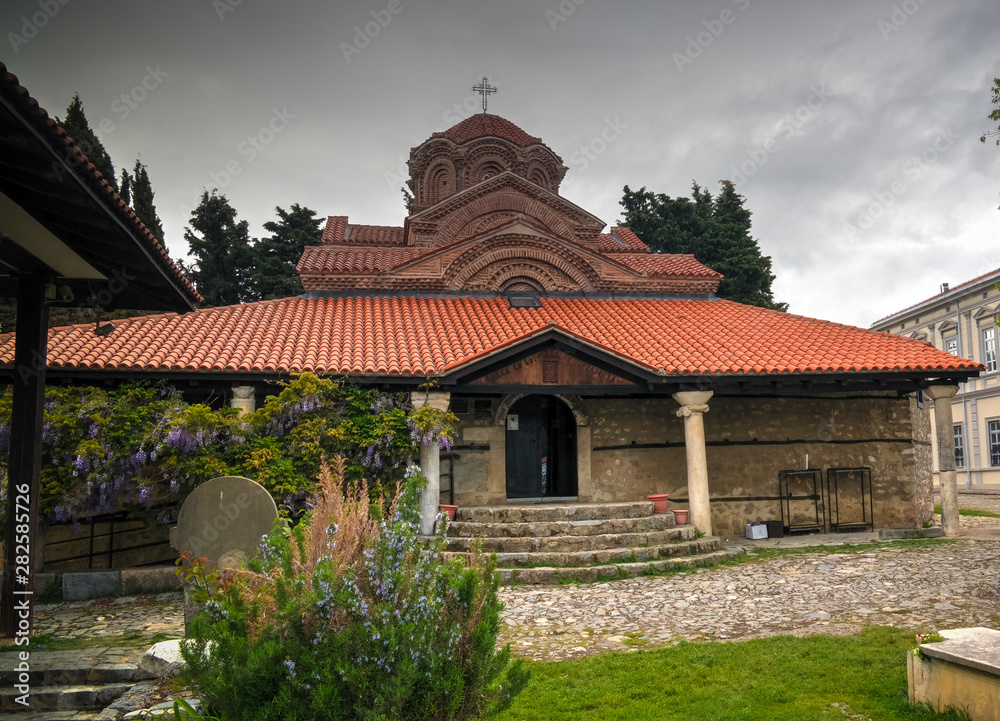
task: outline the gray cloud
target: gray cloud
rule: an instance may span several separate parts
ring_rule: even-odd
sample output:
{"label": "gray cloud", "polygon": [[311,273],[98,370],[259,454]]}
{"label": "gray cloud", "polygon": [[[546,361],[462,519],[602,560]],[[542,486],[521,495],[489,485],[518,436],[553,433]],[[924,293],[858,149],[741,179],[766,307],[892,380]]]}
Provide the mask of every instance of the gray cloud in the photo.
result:
{"label": "gray cloud", "polygon": [[[563,193],[611,224],[618,220],[623,185],[685,196],[693,179],[711,188],[755,157],[764,159],[740,187],[754,215],[755,234],[776,265],[778,293],[797,313],[862,325],[933,294],[940,282],[958,283],[1000,265],[996,246],[1000,151],[977,142],[990,110],[988,85],[1000,72],[994,50],[1000,10],[992,0],[860,2],[717,0],[696,3],[595,0],[487,1],[403,0],[392,14],[389,0],[273,3],[250,0],[66,2],[16,53],[9,41],[40,8],[38,1],[8,0],[0,10],[5,62],[50,112],[61,115],[73,92],[80,92],[92,122],[107,118],[115,127],[104,139],[119,169],[139,156],[148,164],[172,254],[184,256],[185,209],[201,189],[219,185],[256,234],[277,207],[299,202],[325,214],[347,214],[358,223],[400,224],[403,213],[401,195],[389,182],[411,146],[464,115],[471,85],[487,74],[501,87],[489,108],[544,139],[570,166]],[[610,121],[622,130],[592,161],[580,154]],[[168,73],[140,102],[130,96],[150,66]],[[943,131],[952,142],[916,173],[913,163]],[[866,214],[879,216],[857,234],[846,230]],[[122,117],[122,93],[134,103]]]}

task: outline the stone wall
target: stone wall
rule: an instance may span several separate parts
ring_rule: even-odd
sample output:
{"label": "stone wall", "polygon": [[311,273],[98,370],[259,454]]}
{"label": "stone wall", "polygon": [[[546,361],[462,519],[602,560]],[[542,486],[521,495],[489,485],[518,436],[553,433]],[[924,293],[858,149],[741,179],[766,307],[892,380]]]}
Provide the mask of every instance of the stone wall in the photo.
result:
{"label": "stone wall", "polygon": [[[784,470],[821,469],[824,488],[827,468],[870,467],[875,528],[918,528],[932,513],[930,422],[928,408],[919,408],[915,400],[890,394],[808,398],[713,397],[704,416],[714,532],[725,537],[743,536],[745,522],[781,519],[778,474]],[[670,398],[623,399],[593,398],[583,400],[588,425],[577,430],[590,438],[590,473],[580,472],[579,502],[639,501],[651,493],[670,493],[673,507],[684,507],[687,495],[683,421],[675,415],[678,405]],[[482,413],[477,421],[471,414],[462,418],[455,464],[455,501],[459,506],[505,503],[503,429]],[[860,508],[859,500],[848,491],[841,495],[841,509],[846,517]],[[495,399],[491,407],[495,412],[501,399]]]}

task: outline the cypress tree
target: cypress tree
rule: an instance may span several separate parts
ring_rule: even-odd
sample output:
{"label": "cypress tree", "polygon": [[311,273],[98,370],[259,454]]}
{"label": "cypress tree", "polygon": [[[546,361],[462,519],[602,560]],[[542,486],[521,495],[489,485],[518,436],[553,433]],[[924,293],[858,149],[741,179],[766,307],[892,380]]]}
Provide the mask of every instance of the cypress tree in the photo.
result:
{"label": "cypress tree", "polygon": [[131,187],[132,207],[137,215],[156,238],[162,243],[164,241],[162,225],[153,202],[154,192],[151,185],[146,167],[137,158],[131,178]]}
{"label": "cypress tree", "polygon": [[260,299],[281,298],[301,294],[303,290],[296,266],[306,245],[321,245],[321,229],[322,219],[315,218],[316,211],[292,203],[288,212],[279,207],[275,209],[279,220],[266,222],[263,227],[272,236],[256,240],[254,247],[255,260],[253,264],[252,275],[256,296]]}
{"label": "cypress tree", "polygon": [[208,306],[231,305],[257,299],[252,284],[251,274],[254,254],[250,244],[247,221],[238,221],[235,209],[230,205],[226,197],[214,189],[210,192],[204,191],[198,207],[193,210],[185,236],[193,261],[192,266],[185,266],[185,271],[194,283]]}
{"label": "cypress tree", "polygon": [[82,102],[78,94],[74,95],[67,109],[65,121],[57,119],[58,124],[67,133],[109,184],[117,191],[118,189],[114,167],[110,156],[101,142],[91,128],[85,114]]}

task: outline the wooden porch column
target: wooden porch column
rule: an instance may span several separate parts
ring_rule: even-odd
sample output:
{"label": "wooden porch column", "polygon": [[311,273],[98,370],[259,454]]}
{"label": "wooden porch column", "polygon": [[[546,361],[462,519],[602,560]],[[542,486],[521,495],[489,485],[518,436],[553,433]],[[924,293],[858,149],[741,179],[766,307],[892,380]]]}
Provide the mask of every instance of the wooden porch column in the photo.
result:
{"label": "wooden porch column", "polygon": [[958,386],[952,385],[930,386],[925,393],[934,401],[936,438],[938,455],[939,480],[941,489],[942,527],[945,536],[952,537],[957,536],[960,528],[957,495],[957,482],[954,452],[954,427],[952,407],[952,400],[958,390]]}
{"label": "wooden porch column", "polygon": [[[440,498],[440,450],[436,440],[432,442],[421,447],[420,454],[421,471],[427,480],[427,485],[421,493],[419,502],[420,514],[419,534],[433,536],[435,521],[439,512]],[[432,391],[428,392],[411,392],[411,402],[415,410],[426,405],[441,411],[447,411],[450,403],[450,392]]]}
{"label": "wooden porch column", "polygon": [[[41,444],[47,349],[47,329],[48,309],[45,303],[46,278],[38,275],[19,276],[18,285],[13,393],[8,474],[6,528],[2,602],[0,606],[0,630],[9,639],[22,632],[30,634],[33,622],[30,595],[34,590],[34,558],[39,557],[36,546],[41,542],[38,532]],[[23,528],[27,525],[29,548],[27,563],[23,563],[23,543],[18,543],[18,527]],[[18,571],[26,565],[29,572],[27,577]],[[27,524],[21,523],[23,515],[27,515]],[[25,513],[24,495],[28,502]],[[19,496],[22,503],[18,510]]]}
{"label": "wooden porch column", "polygon": [[682,417],[684,421],[688,492],[691,519],[697,530],[707,535],[712,535],[712,528],[703,414],[709,410],[707,402],[713,395],[712,391],[678,392],[671,397],[683,407],[676,411],[677,416]]}

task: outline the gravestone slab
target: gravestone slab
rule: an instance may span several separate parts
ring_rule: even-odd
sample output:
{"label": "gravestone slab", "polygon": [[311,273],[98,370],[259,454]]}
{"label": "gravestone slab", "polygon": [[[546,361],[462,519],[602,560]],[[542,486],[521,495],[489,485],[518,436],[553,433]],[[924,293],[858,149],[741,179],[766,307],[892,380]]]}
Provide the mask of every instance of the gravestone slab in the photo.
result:
{"label": "gravestone slab", "polygon": [[258,553],[262,537],[271,531],[278,513],[275,501],[263,486],[247,478],[226,476],[213,479],[197,487],[185,500],[180,509],[177,525],[170,530],[170,545],[179,551],[191,551],[195,557],[207,557],[207,563],[217,568],[236,567]]}

